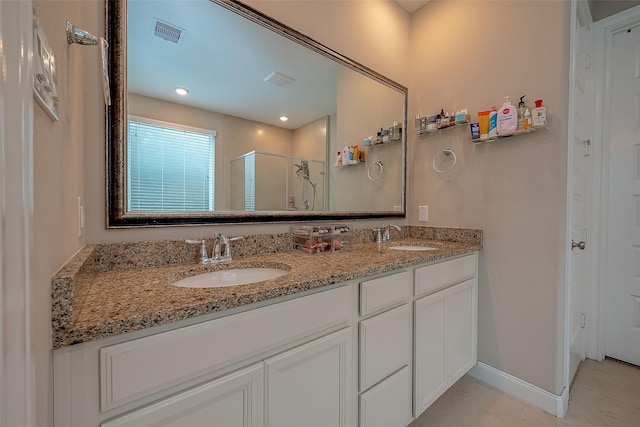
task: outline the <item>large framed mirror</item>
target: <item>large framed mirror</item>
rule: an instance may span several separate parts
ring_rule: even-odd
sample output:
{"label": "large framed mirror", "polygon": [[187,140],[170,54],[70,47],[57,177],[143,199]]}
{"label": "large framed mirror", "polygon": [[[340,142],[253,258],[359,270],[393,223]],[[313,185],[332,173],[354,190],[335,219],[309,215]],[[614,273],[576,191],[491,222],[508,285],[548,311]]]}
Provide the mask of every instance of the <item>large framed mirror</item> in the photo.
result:
{"label": "large framed mirror", "polygon": [[112,102],[107,113],[107,227],[122,227],[380,218],[405,216],[407,88],[235,0],[113,0],[106,3]]}

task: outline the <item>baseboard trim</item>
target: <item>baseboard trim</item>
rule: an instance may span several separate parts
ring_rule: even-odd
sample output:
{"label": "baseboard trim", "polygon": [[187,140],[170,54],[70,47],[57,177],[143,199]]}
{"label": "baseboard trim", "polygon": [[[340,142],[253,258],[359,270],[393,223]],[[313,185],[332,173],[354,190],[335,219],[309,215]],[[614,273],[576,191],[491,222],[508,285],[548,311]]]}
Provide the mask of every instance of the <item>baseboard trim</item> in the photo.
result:
{"label": "baseboard trim", "polygon": [[568,408],[568,393],[566,387],[561,395],[556,395],[502,371],[501,371],[479,361],[469,372],[470,375],[494,387],[499,390],[540,408],[549,413],[558,417],[564,417]]}

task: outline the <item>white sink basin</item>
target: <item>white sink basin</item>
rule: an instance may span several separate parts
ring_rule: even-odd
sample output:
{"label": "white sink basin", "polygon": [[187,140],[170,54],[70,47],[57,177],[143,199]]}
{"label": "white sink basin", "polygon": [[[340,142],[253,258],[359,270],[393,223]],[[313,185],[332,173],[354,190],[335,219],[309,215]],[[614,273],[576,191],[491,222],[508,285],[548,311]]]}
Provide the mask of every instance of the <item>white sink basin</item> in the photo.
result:
{"label": "white sink basin", "polygon": [[398,246],[391,246],[387,249],[397,250],[410,251],[427,251],[435,250],[439,249],[435,247],[424,246],[400,245]]}
{"label": "white sink basin", "polygon": [[247,284],[259,282],[274,278],[279,277],[288,273],[288,271],[275,268],[239,268],[235,269],[223,270],[189,277],[173,283],[173,286],[193,288],[204,288],[223,287]]}

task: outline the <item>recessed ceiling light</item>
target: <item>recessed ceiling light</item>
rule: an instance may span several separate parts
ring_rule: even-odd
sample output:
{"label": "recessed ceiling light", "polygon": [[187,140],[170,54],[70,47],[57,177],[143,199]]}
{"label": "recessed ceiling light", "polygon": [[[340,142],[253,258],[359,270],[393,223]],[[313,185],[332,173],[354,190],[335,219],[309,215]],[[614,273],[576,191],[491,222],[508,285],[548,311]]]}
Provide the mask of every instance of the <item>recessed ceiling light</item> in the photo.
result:
{"label": "recessed ceiling light", "polygon": [[189,90],[185,88],[181,87],[175,87],[174,89],[177,94],[183,96],[187,95],[189,92]]}
{"label": "recessed ceiling light", "polygon": [[280,120],[284,122],[286,122],[288,119],[288,117],[283,115],[283,116],[280,117]]}

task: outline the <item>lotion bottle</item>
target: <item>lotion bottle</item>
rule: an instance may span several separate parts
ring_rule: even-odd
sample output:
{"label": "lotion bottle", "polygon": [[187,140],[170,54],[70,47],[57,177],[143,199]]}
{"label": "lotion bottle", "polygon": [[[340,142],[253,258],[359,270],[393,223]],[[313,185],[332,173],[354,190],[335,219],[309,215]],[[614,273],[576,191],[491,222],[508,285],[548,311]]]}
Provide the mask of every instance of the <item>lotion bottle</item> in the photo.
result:
{"label": "lotion bottle", "polygon": [[546,107],[542,105],[543,100],[540,99],[535,101],[536,108],[533,109],[532,114],[532,121],[533,127],[542,127],[546,126]]}
{"label": "lotion bottle", "polygon": [[499,136],[505,136],[512,135],[517,129],[518,119],[517,110],[511,103],[508,96],[505,96],[505,100],[502,107],[498,110],[497,125],[497,132]]}
{"label": "lotion bottle", "polygon": [[488,135],[489,139],[493,139],[497,138],[498,135],[497,130],[497,112],[496,107],[492,107],[490,110],[489,119],[489,130]]}

